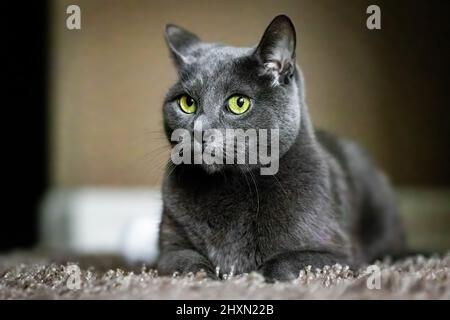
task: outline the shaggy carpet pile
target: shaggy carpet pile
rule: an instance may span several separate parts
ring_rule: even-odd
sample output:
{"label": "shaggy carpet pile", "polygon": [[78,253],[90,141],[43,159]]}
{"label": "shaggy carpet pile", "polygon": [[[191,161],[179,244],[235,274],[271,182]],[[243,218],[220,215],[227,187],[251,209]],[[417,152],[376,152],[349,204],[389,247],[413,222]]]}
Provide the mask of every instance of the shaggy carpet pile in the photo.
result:
{"label": "shaggy carpet pile", "polygon": [[394,262],[387,259],[376,263],[374,267],[351,271],[348,267],[336,265],[313,270],[309,267],[300,271],[298,279],[284,283],[266,283],[260,274],[228,275],[225,280],[217,281],[207,279],[202,273],[164,277],[158,276],[157,271],[146,266],[130,267],[111,257],[78,257],[69,259],[61,257],[55,258],[35,253],[17,253],[0,257],[0,299],[432,299],[450,299],[450,252],[445,255],[426,258],[422,256],[416,256]]}

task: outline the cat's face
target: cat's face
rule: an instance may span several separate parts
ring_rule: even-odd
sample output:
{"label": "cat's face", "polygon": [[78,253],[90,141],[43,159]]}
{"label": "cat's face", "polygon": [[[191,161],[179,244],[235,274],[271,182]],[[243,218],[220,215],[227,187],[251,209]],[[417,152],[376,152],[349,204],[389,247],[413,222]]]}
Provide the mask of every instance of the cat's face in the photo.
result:
{"label": "cat's face", "polygon": [[[293,144],[298,134],[300,122],[299,79],[295,63],[295,29],[287,16],[277,16],[267,28],[257,48],[238,48],[202,42],[194,34],[173,25],[166,26],[166,39],[179,74],[178,80],[168,93],[165,100],[163,109],[165,130],[169,140],[176,129],[186,129],[194,135],[194,125],[200,123],[202,132],[211,129],[223,130],[228,129],[267,129],[270,137],[270,130],[279,129],[279,156],[283,155]],[[220,170],[223,166],[215,164],[204,164],[205,171],[212,172]],[[201,143],[203,150],[211,141],[198,141],[192,138],[192,143]],[[222,149],[224,158],[226,153],[226,138]]]}

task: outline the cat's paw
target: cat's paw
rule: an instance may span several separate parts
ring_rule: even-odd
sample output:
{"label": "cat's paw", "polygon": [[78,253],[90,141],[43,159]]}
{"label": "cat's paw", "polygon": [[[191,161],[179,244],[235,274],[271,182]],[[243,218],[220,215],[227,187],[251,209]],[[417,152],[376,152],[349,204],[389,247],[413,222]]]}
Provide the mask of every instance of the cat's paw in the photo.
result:
{"label": "cat's paw", "polygon": [[298,278],[300,270],[293,264],[291,262],[284,260],[279,260],[275,259],[267,262],[260,267],[259,271],[264,277],[267,282],[282,281],[291,281]]}
{"label": "cat's paw", "polygon": [[160,268],[158,271],[159,274],[165,276],[171,276],[175,278],[184,277],[191,277],[194,279],[199,280],[204,279],[217,280],[221,280],[221,279],[216,273],[211,270],[206,270],[203,268],[187,268],[185,269],[175,269],[170,271],[164,270],[163,272]]}
{"label": "cat's paw", "polygon": [[182,277],[192,277],[198,279],[206,278],[214,280],[220,280],[214,269],[208,264],[202,263],[189,263],[183,260],[184,264],[177,261],[169,261],[173,263],[167,263],[167,260],[160,260],[157,266],[158,274],[163,276]]}
{"label": "cat's paw", "polygon": [[265,262],[259,269],[267,281],[289,281],[298,278],[300,271],[306,267],[311,266],[315,268],[321,268],[326,265],[330,266],[339,263],[343,265],[349,265],[350,264],[346,255],[341,253],[337,253],[314,251],[292,251],[290,252],[285,252],[277,255]]}
{"label": "cat's paw", "polygon": [[195,269],[191,271],[187,270],[181,272],[177,271],[172,275],[178,277],[178,276],[187,277],[191,277],[196,280],[208,279],[211,280],[221,280],[221,279],[217,274],[210,270],[206,270],[206,271],[202,268],[200,269]]}
{"label": "cat's paw", "polygon": [[203,265],[191,265],[185,268],[179,268],[175,269],[172,273],[172,276],[176,275],[179,276],[188,277],[192,277],[196,279],[202,279],[206,278],[212,280],[220,280],[220,277],[216,274],[212,268],[207,267]]}

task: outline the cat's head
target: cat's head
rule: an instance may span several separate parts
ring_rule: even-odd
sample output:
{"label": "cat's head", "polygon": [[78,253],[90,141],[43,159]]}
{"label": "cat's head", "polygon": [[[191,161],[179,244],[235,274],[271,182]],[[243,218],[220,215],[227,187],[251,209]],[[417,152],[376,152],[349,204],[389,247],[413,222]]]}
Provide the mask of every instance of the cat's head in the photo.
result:
{"label": "cat's head", "polygon": [[[258,45],[252,48],[239,48],[201,41],[196,35],[175,25],[166,25],[166,40],[178,72],[178,80],[168,93],[163,106],[165,132],[170,140],[175,130],[182,129],[192,134],[192,145],[198,144],[202,151],[215,141],[205,139],[194,139],[194,131],[205,133],[209,129],[225,130],[230,129],[254,130],[266,129],[270,138],[270,130],[278,129],[279,137],[279,152],[276,156],[280,157],[291,147],[298,135],[300,123],[300,78],[295,61],[296,33],[291,20],[283,14],[275,18],[266,29]],[[223,165],[202,163],[202,167],[208,172],[214,172],[223,169]],[[221,144],[224,160],[227,153],[225,143]],[[258,159],[258,164],[245,165],[245,168],[262,165]],[[201,128],[197,125],[201,122]]]}

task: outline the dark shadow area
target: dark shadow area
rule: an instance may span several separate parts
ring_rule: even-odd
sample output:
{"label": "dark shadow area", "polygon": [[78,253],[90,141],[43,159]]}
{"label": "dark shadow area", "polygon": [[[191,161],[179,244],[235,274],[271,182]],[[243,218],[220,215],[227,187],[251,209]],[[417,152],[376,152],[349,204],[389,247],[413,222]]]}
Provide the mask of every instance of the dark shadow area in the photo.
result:
{"label": "dark shadow area", "polygon": [[10,1],[1,9],[3,21],[6,21],[6,40],[2,49],[6,56],[3,61],[4,91],[6,95],[3,99],[2,129],[3,145],[2,167],[4,171],[2,182],[4,193],[0,227],[0,251],[5,251],[18,247],[29,247],[35,244],[37,239],[37,206],[47,186],[47,76],[48,43],[47,30],[48,5],[46,1],[14,2]]}
{"label": "dark shadow area", "polygon": [[386,83],[386,92],[382,93],[387,99],[398,103],[383,107],[382,113],[387,130],[384,135],[393,166],[389,171],[397,184],[442,187],[450,187],[450,96],[449,92],[450,74],[450,48],[449,44],[450,34],[450,24],[447,16],[450,11],[450,2],[446,1],[382,1],[383,23],[383,35],[387,50],[383,58],[386,63],[387,76]]}

